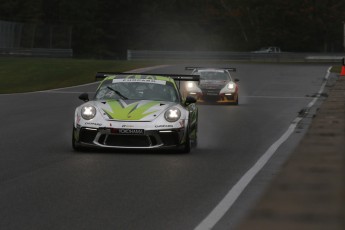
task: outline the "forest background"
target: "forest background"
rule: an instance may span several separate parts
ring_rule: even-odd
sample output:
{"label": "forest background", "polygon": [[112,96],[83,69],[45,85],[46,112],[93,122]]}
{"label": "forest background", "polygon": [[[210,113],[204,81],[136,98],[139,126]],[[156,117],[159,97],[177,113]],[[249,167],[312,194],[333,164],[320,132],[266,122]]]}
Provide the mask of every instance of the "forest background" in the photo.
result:
{"label": "forest background", "polygon": [[279,46],[283,51],[296,52],[343,52],[345,11],[345,1],[332,0],[187,0],[70,0],[10,0],[0,2],[0,20],[4,22],[10,22],[22,25],[18,45],[23,48],[72,48],[75,57],[110,58],[123,59],[128,49],[137,50],[222,51],[252,51],[264,46]]}

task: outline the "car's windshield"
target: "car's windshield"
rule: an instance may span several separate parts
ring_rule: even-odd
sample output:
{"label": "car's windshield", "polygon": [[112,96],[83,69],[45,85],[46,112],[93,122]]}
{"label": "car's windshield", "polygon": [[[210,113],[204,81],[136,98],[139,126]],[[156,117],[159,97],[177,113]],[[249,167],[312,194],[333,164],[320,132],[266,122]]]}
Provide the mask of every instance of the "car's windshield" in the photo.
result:
{"label": "car's windshield", "polygon": [[228,74],[224,72],[206,71],[199,71],[198,73],[200,76],[200,80],[229,80],[229,76]]}
{"label": "car's windshield", "polygon": [[174,86],[171,82],[165,81],[147,81],[143,80],[133,81],[127,81],[123,79],[113,79],[104,81],[98,90],[94,98],[98,100],[107,99],[114,99],[142,100],[146,100],[167,101],[178,102],[179,99],[178,94]]}

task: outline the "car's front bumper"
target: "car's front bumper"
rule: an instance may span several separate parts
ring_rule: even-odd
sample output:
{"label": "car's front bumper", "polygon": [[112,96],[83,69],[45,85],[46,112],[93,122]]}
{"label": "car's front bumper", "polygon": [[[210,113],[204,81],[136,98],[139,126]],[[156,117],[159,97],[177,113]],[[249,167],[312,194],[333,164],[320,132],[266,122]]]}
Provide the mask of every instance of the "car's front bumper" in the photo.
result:
{"label": "car's front bumper", "polygon": [[188,93],[188,96],[192,96],[196,98],[198,102],[209,102],[228,103],[235,103],[238,99],[238,94],[237,92],[233,93],[221,93],[213,91],[205,92],[204,91],[201,93]]}
{"label": "car's front bumper", "polygon": [[92,147],[110,148],[123,149],[145,149],[168,148],[179,147],[183,143],[185,139],[185,128],[174,129],[154,130],[145,130],[143,134],[118,134],[117,129],[109,128],[94,128],[82,127],[80,128],[75,128],[74,133],[77,146]]}

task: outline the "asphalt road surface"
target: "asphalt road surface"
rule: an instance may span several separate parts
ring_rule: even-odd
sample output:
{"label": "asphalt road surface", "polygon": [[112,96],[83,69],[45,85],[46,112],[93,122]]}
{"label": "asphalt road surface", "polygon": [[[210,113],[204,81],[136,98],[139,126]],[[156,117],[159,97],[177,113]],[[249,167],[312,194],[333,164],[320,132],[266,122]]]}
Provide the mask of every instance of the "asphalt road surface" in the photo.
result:
{"label": "asphalt road surface", "polygon": [[[0,95],[1,113],[0,152],[0,230],[36,229],[110,229],[194,229],[205,219],[231,189],[277,139],[281,137],[301,111],[310,103],[324,82],[328,66],[311,64],[233,64],[238,70],[233,76],[240,79],[240,97],[239,106],[210,105],[199,105],[199,146],[189,154],[177,154],[162,152],[91,151],[82,153],[74,153],[71,146],[71,137],[74,108],[83,102],[77,99],[81,92],[94,92],[96,84],[56,90],[24,94]],[[267,184],[303,135],[309,121],[308,115],[300,124],[291,136],[278,150],[271,159],[244,191],[239,198],[216,224],[213,229],[233,229],[264,190]],[[157,73],[187,73],[182,65],[162,67],[151,71]]]}

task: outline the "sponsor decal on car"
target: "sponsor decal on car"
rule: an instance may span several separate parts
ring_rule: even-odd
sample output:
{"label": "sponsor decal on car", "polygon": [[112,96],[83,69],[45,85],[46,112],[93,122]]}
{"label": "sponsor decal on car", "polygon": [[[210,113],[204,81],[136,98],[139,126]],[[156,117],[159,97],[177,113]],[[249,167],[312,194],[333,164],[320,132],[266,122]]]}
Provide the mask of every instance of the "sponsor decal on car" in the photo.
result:
{"label": "sponsor decal on car", "polygon": [[155,125],[156,128],[171,128],[175,126],[172,125]]}
{"label": "sponsor decal on car", "polygon": [[147,83],[151,83],[163,85],[166,85],[166,81],[153,79],[148,78],[144,79],[128,78],[125,78],[121,79],[113,79],[112,83],[125,82],[134,82]]}
{"label": "sponsor decal on car", "polygon": [[104,124],[100,123],[90,122],[85,122],[85,125],[90,125],[101,126]]}
{"label": "sponsor decal on car", "polygon": [[118,133],[120,134],[131,135],[143,135],[144,133],[144,129],[118,129]]}

